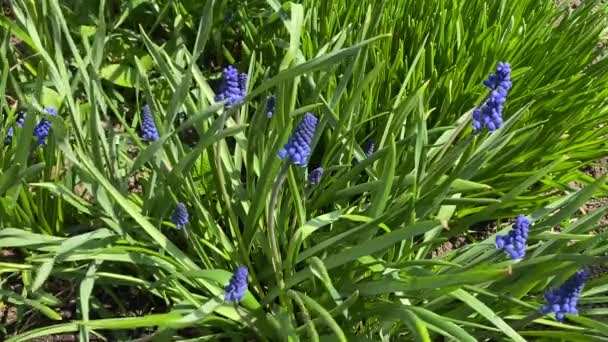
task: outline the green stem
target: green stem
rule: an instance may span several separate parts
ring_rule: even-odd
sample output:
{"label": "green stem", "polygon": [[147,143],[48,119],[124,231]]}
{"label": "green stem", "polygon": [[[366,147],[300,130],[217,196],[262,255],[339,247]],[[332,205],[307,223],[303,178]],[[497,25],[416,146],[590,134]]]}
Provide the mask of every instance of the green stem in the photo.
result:
{"label": "green stem", "polygon": [[277,234],[274,225],[274,217],[276,204],[281,187],[286,178],[290,163],[288,162],[282,166],[272,191],[267,220],[267,230],[269,243],[272,255],[270,259],[276,278],[279,289],[284,289],[284,283],[282,275],[282,259],[278,244]]}

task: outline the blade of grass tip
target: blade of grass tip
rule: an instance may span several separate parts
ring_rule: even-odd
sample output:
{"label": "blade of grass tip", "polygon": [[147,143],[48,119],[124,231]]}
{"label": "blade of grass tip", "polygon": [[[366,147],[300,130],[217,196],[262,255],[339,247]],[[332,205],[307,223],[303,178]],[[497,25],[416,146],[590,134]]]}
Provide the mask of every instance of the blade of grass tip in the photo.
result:
{"label": "blade of grass tip", "polygon": [[[336,289],[333,284],[330,276],[322,260],[317,257],[312,257],[310,260],[310,264],[309,266],[313,275],[319,279],[323,284],[336,304],[336,305],[340,306],[343,302],[340,293]],[[343,316],[347,319],[349,318],[349,314],[347,308],[342,311]]]}
{"label": "blade of grass tip", "polygon": [[289,26],[292,28],[289,30],[290,36],[289,49],[285,54],[282,60],[280,65],[279,70],[286,70],[295,58],[299,50],[301,38],[303,19],[304,13],[302,5],[298,4],[292,3],[291,8],[291,19],[289,22]]}
{"label": "blade of grass tip", "polygon": [[[80,292],[80,300],[81,312],[82,320],[85,322],[89,320],[90,298],[94,285],[98,265],[102,262],[94,261],[90,263],[90,264],[86,272],[85,277],[81,282],[79,290]],[[90,328],[84,326],[80,326],[80,332],[79,330],[80,340],[87,342],[90,340]]]}
{"label": "blade of grass tip", "polygon": [[203,11],[203,15],[200,20],[194,47],[193,52],[193,61],[197,61],[199,57],[205,50],[206,44],[209,38],[213,24],[213,11],[215,0],[207,0],[204,7]]}
{"label": "blade of grass tip", "polygon": [[297,293],[292,290],[287,290],[287,296],[295,302],[297,307],[301,310],[303,320],[304,324],[296,330],[300,330],[303,328],[307,328],[310,340],[314,342],[319,342],[319,336],[314,322],[311,318],[309,312],[304,303]]}
{"label": "blade of grass tip", "polygon": [[371,204],[369,215],[372,218],[378,218],[384,210],[388,201],[391,191],[393,182],[395,177],[396,159],[396,148],[394,138],[392,135],[389,144],[389,148],[384,160],[381,179],[381,183],[376,188],[372,195]]}
{"label": "blade of grass tip", "polygon": [[421,342],[431,342],[429,332],[424,321],[419,318],[416,314],[409,310],[403,310],[403,318],[406,324],[409,328],[414,337],[414,341]]}
{"label": "blade of grass tip", "polygon": [[55,258],[53,257],[48,261],[44,262],[38,269],[36,273],[36,277],[34,278],[34,282],[32,283],[31,290],[32,292],[36,292],[44,283],[48,278],[50,275],[53,268],[55,262]]}
{"label": "blade of grass tip", "polygon": [[338,341],[344,342],[348,341],[344,333],[338,324],[328,312],[317,302],[313,299],[307,296],[306,294],[294,291],[301,299],[308,308],[312,311],[316,312],[320,316],[322,320],[334,333]]}
{"label": "blade of grass tip", "polygon": [[192,73],[190,69],[188,69],[182,78],[180,83],[175,91],[172,96],[168,106],[164,123],[164,132],[165,134],[169,133],[174,122],[180,107],[181,107],[186,100],[189,93],[192,82]]}
{"label": "blade of grass tip", "polygon": [[526,342],[526,340],[522,337],[498,315],[493,310],[480,300],[463,289],[459,289],[450,293],[450,295],[464,303],[473,309],[497,327],[507,336],[513,341],[522,342]]}
{"label": "blade of grass tip", "polygon": [[463,329],[449,320],[433,312],[420,307],[412,306],[405,306],[406,309],[412,311],[422,320],[439,328],[450,335],[453,338],[458,341],[465,342],[473,342],[478,340],[468,333]]}

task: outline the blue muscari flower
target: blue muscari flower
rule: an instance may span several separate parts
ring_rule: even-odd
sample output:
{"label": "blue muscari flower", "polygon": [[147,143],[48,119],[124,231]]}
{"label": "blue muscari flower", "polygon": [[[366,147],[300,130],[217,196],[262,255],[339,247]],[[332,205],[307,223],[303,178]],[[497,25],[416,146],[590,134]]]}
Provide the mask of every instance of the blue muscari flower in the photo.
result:
{"label": "blue muscari flower", "polygon": [[317,167],[310,172],[308,176],[308,183],[312,185],[316,185],[320,183],[322,177],[324,172],[324,169],[321,167]]}
{"label": "blue muscari flower", "polygon": [[510,255],[512,259],[520,259],[524,257],[525,253],[526,243],[528,236],[529,229],[531,222],[523,215],[519,215],[517,218],[512,230],[506,235],[500,235],[496,236],[496,247],[503,250]]}
{"label": "blue muscari flower", "polygon": [[143,106],[141,120],[142,120],[141,131],[141,137],[143,140],[151,142],[159,140],[159,134],[151,112],[151,110],[148,104]]}
{"label": "blue muscari flower", "polygon": [[[44,118],[35,126],[33,133],[37,140],[37,146],[46,146],[46,141],[52,127],[52,123]],[[49,115],[53,116],[57,116],[57,109],[51,106],[47,106],[49,107],[44,108],[43,112]]]}
{"label": "blue muscari flower", "polygon": [[576,315],[578,314],[577,308],[577,304],[584,287],[585,282],[589,276],[588,270],[584,269],[578,271],[558,288],[552,288],[547,290],[544,295],[546,302],[541,308],[540,310],[542,314],[555,313],[556,319],[559,321],[563,321],[566,313]]}
{"label": "blue muscari flower", "polygon": [[237,302],[242,300],[247,290],[248,284],[248,270],[246,266],[239,266],[235,271],[229,282],[225,287],[225,302]]}
{"label": "blue muscari flower", "polygon": [[371,140],[368,140],[364,148],[364,153],[366,157],[368,157],[372,155],[374,153],[375,149],[375,142],[373,139],[369,139]]}
{"label": "blue muscari flower", "polygon": [[246,73],[240,73],[239,76],[239,86],[241,98],[244,98],[247,94],[247,86],[248,74]]}
{"label": "blue muscari flower", "polygon": [[495,73],[490,75],[488,79],[483,82],[485,86],[490,89],[490,93],[482,105],[473,110],[473,119],[472,121],[473,129],[477,132],[481,130],[484,125],[491,133],[502,126],[503,122],[502,114],[508,91],[513,86],[510,77],[511,69],[508,63],[499,62],[496,69]]}
{"label": "blue muscari flower", "polygon": [[223,70],[223,79],[221,84],[219,93],[216,95],[215,100],[219,102],[220,101],[226,100],[226,106],[230,107],[235,104],[240,103],[246,95],[247,74],[243,73],[239,74],[238,70],[234,66],[230,65]]}
{"label": "blue muscari flower", "polygon": [[14,131],[13,127],[12,126],[7,130],[7,134],[5,138],[4,143],[6,145],[10,145],[12,142]]}
{"label": "blue muscari flower", "polygon": [[185,204],[180,202],[175,209],[173,214],[171,218],[171,222],[178,228],[183,228],[189,221],[189,216]]}
{"label": "blue muscari flower", "polygon": [[[4,141],[5,145],[10,145],[12,142],[13,137],[14,133],[14,129],[11,125],[8,130]],[[16,121],[17,126],[22,128],[25,122],[25,114],[21,113],[18,117]]]}
{"label": "blue muscari flower", "polygon": [[276,102],[276,96],[274,95],[272,95],[267,98],[266,108],[267,114],[266,112],[267,118],[271,118],[273,115],[275,110]]}
{"label": "blue muscari flower", "polygon": [[278,156],[282,159],[287,159],[296,165],[304,167],[307,165],[308,159],[312,151],[310,146],[317,124],[317,119],[312,113],[306,113],[303,119],[298,125],[290,138],[283,148],[278,152]]}

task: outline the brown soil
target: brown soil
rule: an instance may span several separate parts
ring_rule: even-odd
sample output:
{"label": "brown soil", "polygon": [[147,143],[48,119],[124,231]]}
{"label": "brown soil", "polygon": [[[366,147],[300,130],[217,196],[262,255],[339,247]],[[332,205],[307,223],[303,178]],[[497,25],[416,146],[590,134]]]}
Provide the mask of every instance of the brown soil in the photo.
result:
{"label": "brown soil", "polygon": [[[583,168],[581,171],[590,176],[598,179],[608,172],[608,156],[607,158],[603,158],[592,164]],[[608,197],[599,197],[593,199],[589,201],[581,208],[581,212],[584,214],[590,213],[599,208],[608,204]],[[602,225],[608,225],[608,214],[600,219],[599,224]],[[600,232],[606,231],[605,229],[601,229]]]}
{"label": "brown soil", "polygon": [[[51,294],[59,300],[59,305],[52,308],[63,317],[61,321],[53,321],[34,309],[25,306],[21,308],[6,301],[0,303],[0,326],[7,330],[5,337],[0,330],[0,342],[8,336],[13,336],[26,331],[79,319],[78,281],[70,281],[56,277],[50,277],[44,285],[43,291]],[[99,285],[94,288],[92,297],[115,317],[126,317],[141,316],[153,313],[167,312],[168,308],[163,301],[146,292],[134,287]],[[73,333],[44,337],[31,340],[41,342],[59,341],[63,342],[72,341],[79,341],[78,333]],[[21,279],[16,276],[5,280],[2,289],[21,294],[23,290]],[[141,328],[128,333],[130,339],[140,338],[152,334],[154,329]],[[12,259],[17,253],[4,249],[1,253]],[[91,319],[103,319],[96,310],[91,312]],[[130,299],[117,305],[115,301],[116,297],[120,299],[125,298]],[[91,335],[91,341],[104,341],[104,339]],[[106,289],[111,290],[115,297],[110,296]],[[97,330],[111,340],[111,336]],[[8,259],[3,257],[0,260],[6,261]]]}
{"label": "brown soil", "polygon": [[431,253],[432,258],[434,258],[442,255],[451,251],[467,244],[467,239],[463,236],[458,236],[451,239],[443,244],[439,247],[433,251]]}

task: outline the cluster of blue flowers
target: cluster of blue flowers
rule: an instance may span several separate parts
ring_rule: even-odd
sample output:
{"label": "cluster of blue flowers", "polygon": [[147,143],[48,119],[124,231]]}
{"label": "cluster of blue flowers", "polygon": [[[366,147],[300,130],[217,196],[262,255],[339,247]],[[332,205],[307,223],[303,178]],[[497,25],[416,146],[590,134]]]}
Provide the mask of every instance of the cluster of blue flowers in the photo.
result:
{"label": "cluster of blue flowers", "polygon": [[517,218],[512,230],[506,236],[498,235],[496,238],[496,247],[503,250],[510,255],[511,259],[520,259],[524,257],[525,253],[526,244],[529,232],[530,222],[524,215],[519,215]]}
{"label": "cluster of blue flowers", "polygon": [[[11,125],[8,130],[4,142],[5,145],[10,145],[12,142],[14,134],[14,129]],[[16,121],[17,126],[22,128],[25,122],[25,113],[20,113]]]}
{"label": "cluster of blue flowers", "polygon": [[225,287],[225,302],[238,302],[242,300],[247,290],[248,286],[248,270],[246,266],[239,266],[235,271],[229,282]]}
{"label": "cluster of blue flowers", "polygon": [[301,122],[299,123],[294,132],[288,141],[278,153],[279,157],[282,159],[287,159],[294,164],[304,167],[307,165],[308,159],[311,153],[311,144],[318,120],[312,113],[306,113]]}
{"label": "cluster of blue flowers", "polygon": [[543,314],[554,313],[557,320],[562,322],[566,314],[578,315],[577,305],[579,298],[583,290],[585,283],[589,276],[589,272],[585,269],[578,271],[558,288],[552,288],[546,291],[544,295],[546,302],[541,308],[541,313]]}
{"label": "cluster of blue flowers", "polygon": [[311,185],[315,185],[319,184],[323,175],[324,171],[325,170],[321,167],[317,167],[311,171],[310,172],[308,176],[308,183]]}
{"label": "cluster of blue flowers", "polygon": [[372,139],[371,139],[367,141],[365,146],[364,149],[364,153],[366,157],[368,157],[372,155],[374,153],[375,149],[375,141]]}
{"label": "cluster of blue flowers", "polygon": [[171,222],[178,228],[180,229],[184,227],[189,221],[189,216],[185,204],[180,202],[175,209],[171,218]]}
{"label": "cluster of blue flowers", "polygon": [[473,110],[473,118],[472,122],[473,128],[476,132],[480,131],[484,126],[487,127],[488,131],[492,132],[501,127],[503,123],[502,113],[504,104],[509,90],[512,86],[510,77],[511,69],[508,63],[499,62],[496,69],[495,73],[490,75],[488,79],[484,81],[484,85],[490,89],[490,93],[482,105]]}
{"label": "cluster of blue flowers", "polygon": [[[47,141],[48,136],[52,127],[52,124],[49,120],[42,118],[38,124],[34,127],[33,134],[36,139],[36,146],[45,146]],[[11,145],[14,134],[14,128],[10,127],[7,132],[4,142],[5,145]],[[43,109],[43,113],[53,116],[57,116],[57,109],[52,106],[48,106]],[[25,120],[26,113],[20,113],[16,121],[17,127],[23,127]]]}
{"label": "cluster of blue flowers", "polygon": [[246,95],[247,89],[247,83],[248,75],[245,73],[240,73],[234,66],[230,65],[223,70],[223,77],[219,92],[214,99],[217,101],[221,101],[226,100],[226,106],[230,107],[235,104],[240,103]]}
{"label": "cluster of blue flowers", "polygon": [[142,123],[141,128],[141,133],[140,135],[142,139],[149,142],[153,142],[159,140],[159,134],[150,108],[148,104],[143,106],[141,116]]}
{"label": "cluster of blue flowers", "polygon": [[[33,133],[37,140],[37,146],[46,146],[46,141],[52,127],[52,123],[46,119],[42,119],[35,127]],[[44,108],[43,112],[49,115],[53,116],[57,116],[57,109],[51,106],[47,106],[49,107]]]}
{"label": "cluster of blue flowers", "polygon": [[266,108],[266,112],[267,118],[271,118],[273,115],[275,110],[276,102],[276,96],[274,95],[272,95],[267,98]]}

